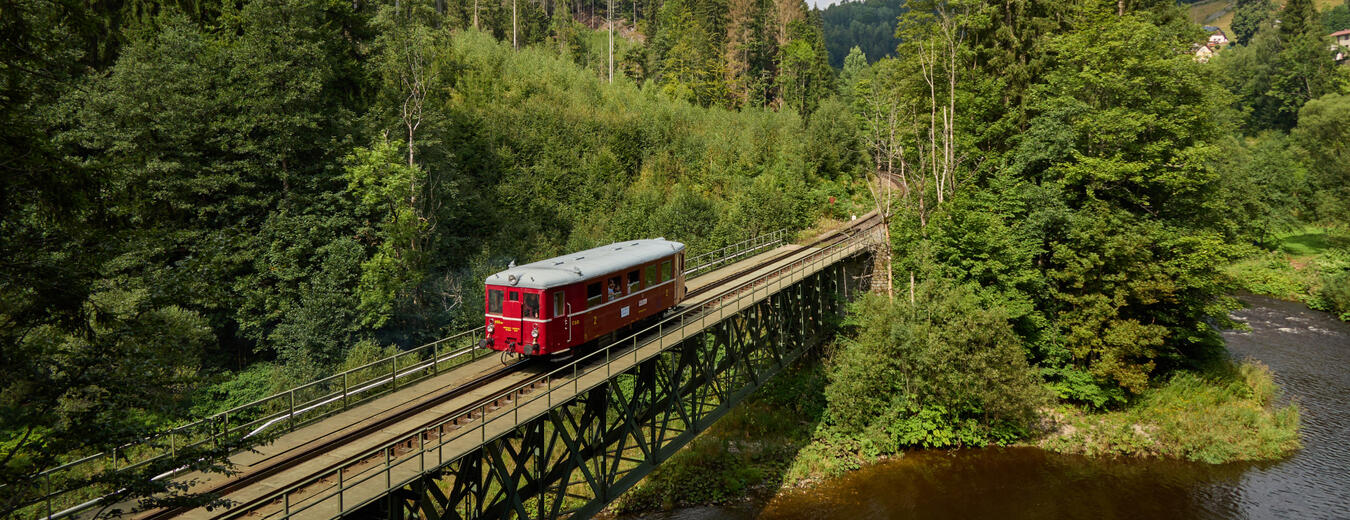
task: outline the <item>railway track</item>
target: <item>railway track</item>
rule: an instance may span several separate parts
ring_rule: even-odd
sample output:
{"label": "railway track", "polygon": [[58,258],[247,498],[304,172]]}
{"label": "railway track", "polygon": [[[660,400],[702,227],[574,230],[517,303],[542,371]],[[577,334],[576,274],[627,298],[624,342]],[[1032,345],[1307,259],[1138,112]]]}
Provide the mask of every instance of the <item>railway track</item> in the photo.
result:
{"label": "railway track", "polygon": [[[330,439],[316,441],[265,459],[259,469],[245,473],[200,492],[223,496],[253,484],[312,459],[317,456],[394,425],[434,407],[499,380],[531,364],[534,360],[526,358],[476,377],[465,383],[443,390],[434,396],[380,417],[351,431]],[[189,511],[191,507],[179,507],[156,510],[141,518],[148,520],[161,520],[175,517]],[[440,417],[423,423],[418,428],[429,427],[445,417]],[[471,409],[484,403],[478,402],[465,408]],[[348,458],[338,464],[345,464],[353,461]],[[249,502],[231,508],[247,507]],[[463,411],[457,410],[448,416]]]}
{"label": "railway track", "polygon": [[[838,243],[850,237],[855,233],[871,228],[880,223],[880,216],[874,212],[866,215],[861,219],[851,222],[846,226],[828,233],[812,242],[802,247],[802,249],[825,247]],[[727,281],[747,275],[763,267],[780,261],[799,253],[800,249],[787,251],[721,278],[696,290],[687,292],[685,299],[700,295],[719,287]]]}
{"label": "railway track", "polygon": [[[499,382],[539,362],[532,359],[524,359],[480,375],[467,382],[439,390],[433,396],[389,412],[352,430],[328,439],[322,439],[298,446],[264,460],[259,468],[200,491],[228,498],[229,494],[250,486],[380,431],[384,430],[476,390]],[[801,247],[777,254],[719,278],[686,294],[686,300],[722,287],[727,283],[800,254],[807,249],[829,247],[878,225],[881,219],[873,212],[841,228],[828,233]],[[488,410],[507,405],[499,392],[494,391],[489,398],[476,400],[405,429],[410,432],[429,429],[445,422],[453,428],[484,418],[474,416],[475,411]],[[278,500],[272,494],[265,494],[256,498],[235,503],[221,511],[212,512],[209,518],[230,518],[267,508]],[[306,474],[295,481],[322,483],[321,477],[339,468],[348,467],[371,458],[370,451],[359,455],[341,459]],[[152,511],[141,518],[147,520],[161,520],[177,517],[193,509],[187,506]],[[514,394],[504,400],[510,401],[525,395],[532,387],[525,387],[518,396]]]}

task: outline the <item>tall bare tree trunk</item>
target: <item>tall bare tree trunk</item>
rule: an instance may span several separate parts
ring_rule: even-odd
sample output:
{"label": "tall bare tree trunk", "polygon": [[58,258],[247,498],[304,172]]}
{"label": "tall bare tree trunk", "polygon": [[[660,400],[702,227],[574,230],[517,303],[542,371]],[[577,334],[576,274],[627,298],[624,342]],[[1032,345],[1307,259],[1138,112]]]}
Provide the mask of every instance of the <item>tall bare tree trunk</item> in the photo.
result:
{"label": "tall bare tree trunk", "polygon": [[[419,199],[421,186],[418,181],[415,158],[415,135],[423,119],[423,111],[428,78],[419,38],[414,38],[410,35],[406,43],[405,62],[400,73],[400,80],[404,89],[406,96],[401,108],[401,118],[407,130],[408,166],[413,172],[410,180],[409,205],[417,218],[423,219],[422,205],[425,203]],[[413,251],[419,250],[418,238],[415,234],[410,245]]]}
{"label": "tall bare tree trunk", "polygon": [[473,15],[473,28],[478,31],[479,28],[479,0],[474,0]]}
{"label": "tall bare tree trunk", "polygon": [[609,28],[608,60],[609,62],[609,83],[613,83],[614,71],[614,64],[613,49],[614,45],[613,22],[613,0],[610,0],[607,9],[607,16]]}
{"label": "tall bare tree trunk", "polygon": [[512,40],[513,48],[518,50],[517,29],[517,0],[512,0]]}

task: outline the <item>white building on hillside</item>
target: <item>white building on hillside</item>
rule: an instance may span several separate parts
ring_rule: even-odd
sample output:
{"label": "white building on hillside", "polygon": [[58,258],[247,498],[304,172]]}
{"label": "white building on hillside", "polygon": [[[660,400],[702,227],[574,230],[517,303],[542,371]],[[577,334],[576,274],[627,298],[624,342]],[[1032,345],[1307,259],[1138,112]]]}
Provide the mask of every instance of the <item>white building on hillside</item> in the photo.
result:
{"label": "white building on hillside", "polygon": [[1350,30],[1341,30],[1333,33],[1329,35],[1332,41],[1331,50],[1335,55],[1335,59],[1337,63],[1345,62],[1350,56]]}

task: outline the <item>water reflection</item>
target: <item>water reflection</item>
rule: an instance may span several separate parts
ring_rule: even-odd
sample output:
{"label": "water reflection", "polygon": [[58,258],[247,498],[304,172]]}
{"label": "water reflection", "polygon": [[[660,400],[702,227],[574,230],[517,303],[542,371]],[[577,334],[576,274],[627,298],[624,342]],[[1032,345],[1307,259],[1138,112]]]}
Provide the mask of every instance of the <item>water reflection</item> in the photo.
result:
{"label": "water reflection", "polygon": [[1109,461],[1058,455],[1031,448],[939,452],[919,452],[891,462],[870,467],[804,493],[780,496],[767,505],[758,518],[780,519],[855,518],[1005,518],[1009,519],[1112,518],[1195,518],[1213,516],[1232,518],[1240,508],[1240,498],[1225,491],[1240,482],[1245,465],[1208,466],[1170,461]]}
{"label": "water reflection", "polygon": [[782,494],[763,504],[685,509],[642,517],[646,519],[697,520],[718,518],[775,520],[884,518],[1131,519],[1138,518],[1215,519],[1350,518],[1350,326],[1296,304],[1253,296],[1243,298],[1253,306],[1234,315],[1251,326],[1252,332],[1225,332],[1225,337],[1235,357],[1253,357],[1270,365],[1289,398],[1296,399],[1302,408],[1304,449],[1288,460],[1263,464],[1206,465],[1173,461],[1105,460],[1057,455],[1030,448],[919,452],[858,471],[806,491]]}

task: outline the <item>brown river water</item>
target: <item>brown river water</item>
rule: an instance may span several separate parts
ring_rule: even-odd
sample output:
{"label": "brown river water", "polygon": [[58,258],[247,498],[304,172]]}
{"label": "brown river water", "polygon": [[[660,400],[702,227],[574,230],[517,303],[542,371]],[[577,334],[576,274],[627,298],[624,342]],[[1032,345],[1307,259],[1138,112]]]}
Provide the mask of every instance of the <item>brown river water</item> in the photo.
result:
{"label": "brown river water", "polygon": [[1249,324],[1252,332],[1224,332],[1230,352],[1237,358],[1252,357],[1270,365],[1287,398],[1296,399],[1301,408],[1303,449],[1287,460],[1269,463],[1215,465],[1159,460],[1105,460],[1054,454],[1031,448],[917,452],[852,473],[801,492],[788,492],[767,501],[728,506],[688,508],[642,516],[640,520],[683,520],[910,519],[1137,519],[1350,519],[1350,325],[1300,305],[1257,296],[1242,297],[1251,307],[1234,313],[1236,318]]}

